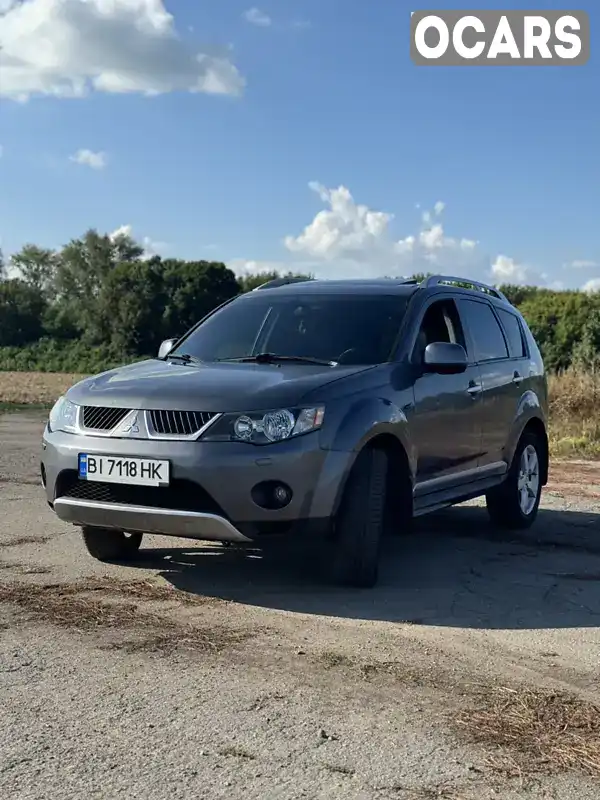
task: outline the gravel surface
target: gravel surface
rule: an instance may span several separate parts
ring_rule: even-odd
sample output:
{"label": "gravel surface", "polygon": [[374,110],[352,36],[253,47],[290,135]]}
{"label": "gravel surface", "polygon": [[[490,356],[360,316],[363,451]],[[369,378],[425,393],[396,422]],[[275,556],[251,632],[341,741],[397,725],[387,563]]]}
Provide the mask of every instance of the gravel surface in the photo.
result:
{"label": "gravel surface", "polygon": [[[417,521],[415,533],[388,541],[381,583],[375,590],[350,592],[327,586],[310,554],[280,551],[268,555],[149,536],[137,562],[127,568],[100,564],[87,555],[76,529],[59,522],[46,506],[38,475],[42,415],[18,413],[0,417],[0,797],[29,799],[140,798],[147,800],[197,798],[369,800],[375,798],[473,800],[528,798],[595,800],[600,796],[600,773],[590,759],[575,759],[568,771],[554,754],[570,745],[561,732],[546,760],[529,758],[520,741],[480,734],[476,722],[496,691],[553,693],[589,708],[599,700],[600,613],[600,466],[586,462],[555,463],[535,529],[515,536],[493,531],[480,504],[472,503]],[[497,706],[497,722],[509,731],[508,712]],[[587,743],[596,744],[588,723]]]}

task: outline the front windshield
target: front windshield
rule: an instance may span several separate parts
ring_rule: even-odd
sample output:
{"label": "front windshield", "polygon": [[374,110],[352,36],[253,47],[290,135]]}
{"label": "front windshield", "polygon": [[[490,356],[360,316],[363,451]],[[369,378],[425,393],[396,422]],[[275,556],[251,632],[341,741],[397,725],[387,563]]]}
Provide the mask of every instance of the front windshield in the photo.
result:
{"label": "front windshield", "polygon": [[259,353],[270,353],[283,356],[331,361],[342,364],[369,365],[385,362],[390,356],[406,307],[407,299],[400,295],[279,295],[265,295],[258,292],[240,297],[216,312],[185,338],[171,354],[186,354],[206,362],[250,357]]}

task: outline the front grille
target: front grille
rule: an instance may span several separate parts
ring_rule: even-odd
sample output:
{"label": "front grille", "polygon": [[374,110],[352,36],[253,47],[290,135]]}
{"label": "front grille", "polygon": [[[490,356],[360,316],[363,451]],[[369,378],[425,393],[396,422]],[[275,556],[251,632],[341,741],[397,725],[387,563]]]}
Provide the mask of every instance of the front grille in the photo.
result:
{"label": "front grille", "polygon": [[198,432],[202,428],[212,419],[216,416],[216,414],[207,412],[160,410],[152,410],[148,412],[151,424],[156,434],[182,435],[191,435]]}
{"label": "front grille", "polygon": [[194,482],[186,480],[172,480],[170,487],[149,487],[112,483],[108,483],[80,480],[76,470],[65,470],[58,475],[55,499],[61,497],[107,503],[144,506],[161,509],[210,513],[225,517],[223,510],[203,487]]}
{"label": "front grille", "polygon": [[110,407],[83,406],[83,418],[82,423],[85,428],[92,430],[99,430],[106,431],[111,430],[123,420],[125,416],[129,413],[130,409],[126,409]]}

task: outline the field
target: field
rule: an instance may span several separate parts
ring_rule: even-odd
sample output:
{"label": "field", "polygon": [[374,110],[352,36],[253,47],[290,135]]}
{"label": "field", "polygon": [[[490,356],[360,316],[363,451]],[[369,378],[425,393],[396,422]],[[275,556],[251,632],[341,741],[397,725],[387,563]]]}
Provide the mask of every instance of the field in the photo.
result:
{"label": "field", "polygon": [[70,373],[18,372],[0,371],[0,405],[32,406],[52,405],[56,399],[70,387],[84,376],[79,374]]}
{"label": "field", "polygon": [[576,456],[594,458],[600,456],[600,416],[598,406],[600,398],[600,375],[572,370],[561,375],[551,376],[549,384],[550,402],[550,440],[552,454],[560,456]]}
{"label": "field", "polygon": [[[600,375],[572,370],[561,375],[550,376],[550,398],[551,406],[550,433],[552,455],[594,458],[600,456],[600,416],[597,411],[600,398]],[[73,373],[0,372],[0,406],[50,406],[68,387],[85,376]]]}

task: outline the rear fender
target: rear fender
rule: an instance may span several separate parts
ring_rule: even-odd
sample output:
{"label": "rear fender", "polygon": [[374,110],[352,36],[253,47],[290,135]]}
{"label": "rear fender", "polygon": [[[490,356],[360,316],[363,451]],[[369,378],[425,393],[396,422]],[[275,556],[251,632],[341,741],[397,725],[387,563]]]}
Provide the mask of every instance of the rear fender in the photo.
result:
{"label": "rear fender", "polygon": [[548,466],[547,437],[547,425],[543,407],[539,398],[534,391],[529,390],[523,394],[519,402],[508,440],[505,448],[504,455],[506,461],[509,465],[512,463],[518,443],[526,427],[535,421],[536,426],[544,430],[544,444],[546,448],[545,456],[544,473],[542,477],[544,485],[547,481]]}

